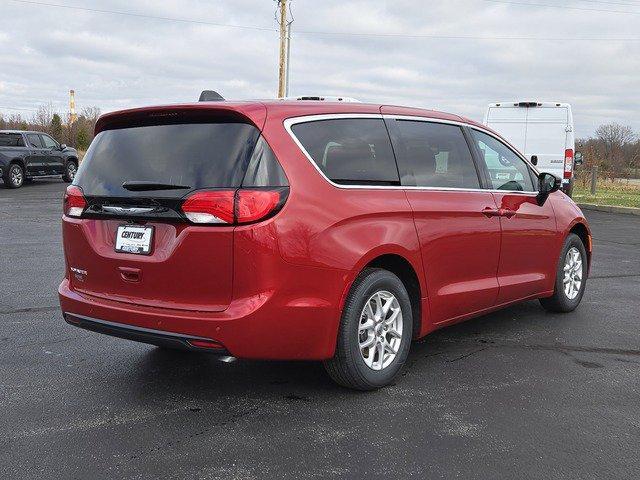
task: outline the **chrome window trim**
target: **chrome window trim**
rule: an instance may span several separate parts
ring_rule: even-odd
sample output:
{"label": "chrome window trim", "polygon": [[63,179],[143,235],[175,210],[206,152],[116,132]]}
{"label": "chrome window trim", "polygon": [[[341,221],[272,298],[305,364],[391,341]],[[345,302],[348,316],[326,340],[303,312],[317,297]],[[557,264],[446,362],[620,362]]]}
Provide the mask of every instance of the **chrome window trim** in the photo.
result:
{"label": "chrome window trim", "polygon": [[[394,119],[449,124],[472,128],[489,135],[504,144],[503,140],[489,131],[467,123],[453,120],[413,116],[386,114],[369,114],[342,113],[338,114],[320,114],[286,118],[283,123],[285,130],[307,159],[320,175],[331,185],[340,189],[369,190],[416,190],[452,192],[476,192],[509,193],[532,195],[537,195],[539,191],[521,191],[488,189],[478,188],[480,189],[449,187],[407,186],[357,185],[348,185],[335,183],[325,175],[293,132],[291,126],[301,123],[307,123],[315,121],[339,119],[379,119],[384,120],[385,118]],[[518,152],[513,152],[538,174],[537,170]],[[511,147],[505,145],[512,151]]]}

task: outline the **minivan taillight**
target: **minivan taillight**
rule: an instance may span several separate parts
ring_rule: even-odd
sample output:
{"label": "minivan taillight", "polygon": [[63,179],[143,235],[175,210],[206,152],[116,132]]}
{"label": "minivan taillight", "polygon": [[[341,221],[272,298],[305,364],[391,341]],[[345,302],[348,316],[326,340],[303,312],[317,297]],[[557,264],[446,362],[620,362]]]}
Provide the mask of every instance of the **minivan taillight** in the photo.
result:
{"label": "minivan taillight", "polygon": [[87,204],[83,192],[81,188],[73,185],[67,187],[64,197],[63,206],[64,214],[71,217],[81,217],[82,214]]}
{"label": "minivan taillight", "polygon": [[564,179],[568,179],[572,178],[573,168],[573,163],[574,153],[572,149],[566,149],[565,151],[564,168]]}
{"label": "minivan taillight", "polygon": [[201,224],[243,224],[255,222],[262,220],[277,213],[283,206],[288,194],[288,187],[269,189],[248,189],[199,191],[188,196],[182,206],[182,211],[191,222]]}

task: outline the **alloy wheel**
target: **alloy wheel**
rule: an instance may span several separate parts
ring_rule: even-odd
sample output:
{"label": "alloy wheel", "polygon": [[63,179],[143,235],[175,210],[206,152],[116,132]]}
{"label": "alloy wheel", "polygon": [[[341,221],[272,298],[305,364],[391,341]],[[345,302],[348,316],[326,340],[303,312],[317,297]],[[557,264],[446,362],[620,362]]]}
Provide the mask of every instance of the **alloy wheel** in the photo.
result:
{"label": "alloy wheel", "polygon": [[9,175],[9,179],[14,187],[17,187],[21,186],[24,180],[23,172],[20,166],[17,165],[13,165],[10,170]]}
{"label": "alloy wheel", "polygon": [[563,287],[566,297],[570,300],[575,299],[578,295],[582,286],[583,270],[583,264],[580,252],[576,247],[572,247],[566,252],[565,261],[563,269],[564,274],[563,281]]}
{"label": "alloy wheel", "polygon": [[402,341],[403,329],[403,319],[401,307],[396,297],[388,291],[378,291],[367,300],[361,314],[358,331],[359,351],[366,365],[373,370],[382,370],[393,362],[399,350]]}

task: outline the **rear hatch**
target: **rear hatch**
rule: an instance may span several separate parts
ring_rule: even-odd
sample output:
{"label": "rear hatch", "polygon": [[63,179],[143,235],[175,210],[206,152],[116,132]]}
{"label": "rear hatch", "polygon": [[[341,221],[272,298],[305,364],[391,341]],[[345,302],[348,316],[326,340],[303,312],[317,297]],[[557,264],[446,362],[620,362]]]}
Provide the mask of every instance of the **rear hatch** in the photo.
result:
{"label": "rear hatch", "polygon": [[[133,304],[199,311],[223,311],[232,300],[233,276],[233,231],[237,222],[235,200],[248,172],[264,161],[264,142],[257,127],[236,117],[199,118],[194,122],[191,117],[178,114],[117,123],[115,128],[103,130],[95,137],[65,198],[64,243],[71,288],[82,293]],[[277,200],[282,191],[276,190]]]}

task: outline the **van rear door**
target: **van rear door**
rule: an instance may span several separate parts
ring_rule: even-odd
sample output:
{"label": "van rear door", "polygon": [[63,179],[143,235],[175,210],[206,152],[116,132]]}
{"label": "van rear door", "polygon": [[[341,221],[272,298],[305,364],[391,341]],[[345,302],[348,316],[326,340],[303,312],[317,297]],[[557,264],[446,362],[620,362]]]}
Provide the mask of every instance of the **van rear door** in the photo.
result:
{"label": "van rear door", "polygon": [[172,123],[119,124],[117,128],[104,130],[96,136],[81,165],[72,186],[82,190],[86,207],[80,207],[80,218],[65,214],[63,232],[68,274],[71,288],[81,293],[133,304],[178,309],[204,311],[222,311],[231,303],[233,274],[233,225],[195,225],[188,220],[181,210],[186,198],[201,190],[235,189],[240,187],[260,133],[256,126],[234,119],[218,117],[193,123],[178,116],[157,117]]}
{"label": "van rear door", "polygon": [[527,113],[529,109],[521,107],[509,105],[503,105],[499,106],[489,106],[485,123],[486,125],[499,133],[521,152],[525,151],[527,120]]}
{"label": "van rear door", "polygon": [[565,151],[568,147],[567,136],[572,133],[567,129],[570,127],[567,107],[550,107],[542,106],[538,107],[527,108],[528,114],[525,146],[523,151],[528,159],[535,154],[538,158],[538,171],[551,173],[563,179],[565,155]]}

